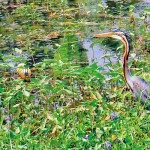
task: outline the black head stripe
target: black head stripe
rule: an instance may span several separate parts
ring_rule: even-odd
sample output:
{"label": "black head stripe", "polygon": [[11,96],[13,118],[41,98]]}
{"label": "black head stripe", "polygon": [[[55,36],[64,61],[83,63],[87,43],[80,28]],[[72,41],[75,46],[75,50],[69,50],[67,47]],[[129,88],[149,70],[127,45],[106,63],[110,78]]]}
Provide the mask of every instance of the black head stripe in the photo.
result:
{"label": "black head stripe", "polygon": [[126,37],[129,42],[131,41],[130,33],[125,30],[126,29],[120,29],[115,28],[111,29],[111,32],[122,32],[125,37]]}

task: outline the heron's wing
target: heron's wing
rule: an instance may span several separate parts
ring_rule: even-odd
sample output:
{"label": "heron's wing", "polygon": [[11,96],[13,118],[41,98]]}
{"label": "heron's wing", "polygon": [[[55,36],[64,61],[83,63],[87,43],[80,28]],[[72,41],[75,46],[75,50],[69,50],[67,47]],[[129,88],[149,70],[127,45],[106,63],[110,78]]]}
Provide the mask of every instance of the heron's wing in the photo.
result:
{"label": "heron's wing", "polygon": [[148,82],[147,82],[142,78],[138,76],[133,76],[132,80],[133,82],[133,92],[136,97],[141,99],[142,100],[148,99],[149,92],[150,90],[149,91],[149,86]]}

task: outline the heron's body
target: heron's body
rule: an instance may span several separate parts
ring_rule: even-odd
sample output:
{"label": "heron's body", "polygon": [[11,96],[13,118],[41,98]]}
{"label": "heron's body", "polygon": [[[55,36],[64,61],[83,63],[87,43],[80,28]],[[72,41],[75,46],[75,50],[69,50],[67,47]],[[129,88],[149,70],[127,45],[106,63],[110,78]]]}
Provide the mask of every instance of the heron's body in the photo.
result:
{"label": "heron's body", "polygon": [[106,33],[98,34],[94,35],[94,37],[112,37],[118,39],[122,41],[125,47],[125,49],[123,57],[123,69],[124,77],[126,82],[129,86],[132,91],[134,96],[138,99],[142,100],[143,101],[147,99],[148,99],[149,93],[150,91],[148,82],[147,82],[142,78],[138,76],[132,76],[130,72],[130,68],[129,70],[127,62],[128,61],[129,49],[129,45],[126,37],[123,32],[110,32]]}
{"label": "heron's body", "polygon": [[132,91],[135,97],[139,99],[144,100],[148,99],[148,94],[149,84],[142,78],[138,76],[132,76],[131,79],[131,84],[130,82],[127,84],[130,84]]}

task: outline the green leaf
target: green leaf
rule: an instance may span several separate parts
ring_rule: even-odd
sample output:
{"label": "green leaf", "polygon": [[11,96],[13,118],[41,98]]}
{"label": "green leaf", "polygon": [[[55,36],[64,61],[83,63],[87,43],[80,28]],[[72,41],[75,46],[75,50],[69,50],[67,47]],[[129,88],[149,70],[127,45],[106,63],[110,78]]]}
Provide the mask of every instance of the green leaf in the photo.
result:
{"label": "green leaf", "polygon": [[73,94],[73,92],[69,90],[65,89],[63,90],[65,91],[69,94]]}
{"label": "green leaf", "polygon": [[128,136],[124,139],[126,143],[131,143],[131,140],[129,136]]}
{"label": "green leaf", "polygon": [[150,143],[150,138],[142,140],[142,142],[149,143]]}

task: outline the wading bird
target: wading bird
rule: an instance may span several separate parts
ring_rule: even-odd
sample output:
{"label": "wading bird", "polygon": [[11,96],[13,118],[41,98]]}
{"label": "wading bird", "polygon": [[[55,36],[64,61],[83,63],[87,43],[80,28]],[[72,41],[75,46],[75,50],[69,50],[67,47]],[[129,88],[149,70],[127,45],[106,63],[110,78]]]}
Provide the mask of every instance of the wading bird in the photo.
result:
{"label": "wading bird", "polygon": [[129,86],[132,91],[133,95],[138,99],[142,100],[143,101],[150,98],[148,96],[150,91],[149,88],[149,83],[147,82],[142,78],[138,76],[132,76],[130,72],[130,68],[129,70],[128,65],[127,61],[128,63],[129,49],[129,45],[126,35],[122,32],[107,32],[109,33],[96,34],[93,36],[97,38],[104,37],[110,37],[121,40],[123,43],[125,47],[125,50],[123,56],[123,69],[124,77],[126,82]]}

